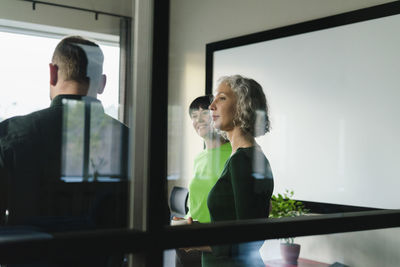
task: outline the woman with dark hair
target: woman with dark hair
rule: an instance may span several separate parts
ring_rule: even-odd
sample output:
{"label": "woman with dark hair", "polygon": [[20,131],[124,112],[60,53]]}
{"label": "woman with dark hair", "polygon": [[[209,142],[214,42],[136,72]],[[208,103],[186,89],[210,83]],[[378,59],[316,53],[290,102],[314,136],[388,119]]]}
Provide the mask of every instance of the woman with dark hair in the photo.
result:
{"label": "woman with dark hair", "polygon": [[[269,131],[270,127],[266,97],[260,84],[253,80],[239,75],[221,77],[219,85],[215,92],[214,99],[210,107],[214,127],[221,132],[230,141],[232,148],[232,153],[225,166],[219,179],[208,195],[208,206],[212,222],[247,219],[267,218],[269,214],[270,199],[273,192],[273,176],[268,160],[255,140],[257,136],[263,135]],[[203,252],[202,261],[203,266],[264,266],[258,251],[262,243],[257,242],[243,244],[222,246],[213,246],[207,251]]]}
{"label": "woman with dark hair", "polygon": [[[211,103],[212,95],[198,97],[191,102],[189,109],[189,115],[191,119],[193,127],[199,137],[203,139],[206,148],[196,156],[194,160],[193,177],[189,185],[189,193],[188,202],[189,210],[185,218],[191,221],[194,220],[203,223],[208,223],[211,221],[209,211],[207,205],[207,198],[210,191],[217,181],[232,150],[229,142],[218,133],[212,126],[212,120],[209,108]],[[186,252],[182,249],[177,250],[176,267],[186,266],[191,267],[201,266],[201,252],[194,250]],[[183,219],[174,217],[174,220],[178,220]]]}
{"label": "woman with dark hair", "polygon": [[194,161],[193,179],[191,181],[189,187],[189,197],[188,201],[189,205],[189,211],[185,218],[191,217],[201,223],[210,223],[210,217],[207,205],[207,197],[209,192],[218,180],[226,161],[229,157],[232,151],[230,143],[219,134],[212,126],[212,120],[210,112],[208,108],[211,102],[212,95],[201,96],[193,100],[189,108],[189,115],[192,121],[192,125],[198,136],[202,138],[205,145],[205,149],[197,155]]}

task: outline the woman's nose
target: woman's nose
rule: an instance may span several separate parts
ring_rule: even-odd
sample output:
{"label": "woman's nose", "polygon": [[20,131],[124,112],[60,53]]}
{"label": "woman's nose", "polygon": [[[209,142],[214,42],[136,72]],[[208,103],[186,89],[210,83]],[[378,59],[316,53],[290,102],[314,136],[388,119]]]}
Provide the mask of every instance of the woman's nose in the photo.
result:
{"label": "woman's nose", "polygon": [[211,110],[215,110],[215,106],[214,101],[213,101],[208,108]]}

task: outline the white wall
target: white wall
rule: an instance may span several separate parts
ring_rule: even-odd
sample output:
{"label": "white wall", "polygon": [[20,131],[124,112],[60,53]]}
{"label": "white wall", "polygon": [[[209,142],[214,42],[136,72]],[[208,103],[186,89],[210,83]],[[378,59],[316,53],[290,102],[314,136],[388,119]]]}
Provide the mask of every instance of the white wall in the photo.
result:
{"label": "white wall", "polygon": [[[103,15],[99,15],[98,20],[95,20],[95,15],[91,13],[40,4],[36,4],[36,9],[32,10],[32,4],[28,2],[11,0],[1,0],[0,5],[0,19],[4,19],[32,23],[44,25],[98,32],[108,34],[114,34],[118,35],[119,31],[119,19],[112,17]],[[114,13],[126,16],[132,16],[133,10],[132,4],[133,0],[98,0],[94,1],[88,0],[71,0],[67,1],[57,0],[47,1],[49,2],[88,9],[92,9],[109,13]]]}
{"label": "white wall", "polygon": [[271,0],[250,0],[246,1],[238,0],[171,0],[170,26],[169,81],[169,108],[175,119],[170,118],[170,131],[177,132],[173,136],[170,132],[169,148],[177,153],[171,153],[168,157],[170,169],[178,170],[175,174],[180,178],[172,183],[183,185],[187,185],[191,175],[191,170],[194,157],[203,147],[201,141],[194,133],[187,112],[188,107],[194,98],[205,93],[205,45],[208,43],[297,23],[389,2],[382,0],[354,0],[350,1],[344,0],[325,1],[317,0],[281,0],[277,1]]}
{"label": "white wall", "polygon": [[[301,244],[300,257],[317,261],[331,264],[335,262],[340,262],[352,267],[390,267],[399,266],[399,257],[398,252],[400,229],[397,228],[393,229],[383,229],[367,231],[362,231],[350,233],[344,233],[316,236],[300,237],[294,239],[295,243]],[[260,251],[264,261],[280,258],[280,240],[267,240],[264,244]]]}
{"label": "white wall", "polygon": [[[202,143],[193,130],[186,110],[192,100],[205,92],[205,45],[208,43],[297,23],[389,2],[380,0],[334,0],[329,1],[317,0],[264,0],[250,0],[246,1],[238,0],[171,0],[171,7],[169,69],[169,109],[175,113],[170,113],[170,138],[168,143],[170,154],[168,159],[169,169],[174,169],[174,173],[179,179],[169,181],[170,188],[174,184],[187,186],[190,179],[194,156],[202,150]],[[345,234],[341,237],[323,236],[323,246],[318,245],[319,239],[309,238],[307,245],[303,248],[305,256],[319,255],[317,259],[329,261],[336,259],[352,266],[393,266],[389,263],[400,262],[400,258],[386,243],[399,245],[399,235],[397,230],[386,230],[385,235],[378,231],[375,235],[363,234]],[[332,253],[338,246],[345,249],[351,248],[357,252],[353,256],[340,257],[336,254],[333,258]],[[384,255],[389,254],[393,257],[386,263]],[[357,262],[357,253],[365,256]],[[312,253],[308,248],[310,243],[314,244]],[[356,239],[357,247],[353,243]],[[175,134],[171,134],[172,129]]]}
{"label": "white wall", "polygon": [[332,263],[336,261],[340,262],[352,267],[390,267],[399,266],[400,257],[398,252],[400,231],[399,227],[392,229],[381,229],[369,231],[364,231],[349,233],[336,234],[321,236],[296,238],[295,241],[301,245],[301,257],[310,258],[324,262]]}

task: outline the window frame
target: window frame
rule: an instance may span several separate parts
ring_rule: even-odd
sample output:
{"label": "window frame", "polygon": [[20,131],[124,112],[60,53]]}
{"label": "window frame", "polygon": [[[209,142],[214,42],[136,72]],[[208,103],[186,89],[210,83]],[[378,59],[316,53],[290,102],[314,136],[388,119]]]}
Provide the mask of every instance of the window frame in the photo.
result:
{"label": "window frame", "polygon": [[[53,234],[51,238],[40,236],[35,238],[29,237],[23,237],[17,240],[13,239],[8,240],[4,239],[0,242],[0,258],[2,262],[18,262],[22,257],[26,261],[41,259],[48,259],[53,260],[64,259],[72,254],[81,255],[118,252],[131,253],[142,253],[146,258],[144,262],[144,266],[158,266],[162,265],[163,250],[179,247],[203,245],[209,245],[281,238],[292,236],[306,236],[400,227],[400,210],[378,210],[296,217],[292,218],[268,219],[260,219],[241,221],[234,221],[211,224],[175,227],[165,225],[165,209],[167,202],[165,189],[167,180],[167,136],[168,76],[169,0],[165,1],[154,1],[153,12],[153,38],[151,75],[150,118],[150,129],[148,165],[149,172],[147,187],[148,191],[146,211],[147,227],[146,231],[123,229],[101,230],[86,232],[76,232]],[[289,33],[294,29],[306,29],[320,23],[325,27],[330,27],[337,24],[337,20],[343,19],[347,22],[354,21],[363,14],[364,18],[375,18],[377,10],[381,10],[386,14],[393,13],[393,9],[400,14],[400,1],[383,5],[290,26],[286,28],[285,34]],[[209,67],[212,60],[210,49],[220,48],[223,42],[207,45],[207,89],[209,93],[212,70]],[[232,39],[234,44],[240,44],[243,40],[237,39]],[[271,30],[271,34],[278,34],[276,30]],[[67,256],[64,251],[69,251]]]}
{"label": "window frame", "polygon": [[329,215],[302,216],[289,218],[269,219],[260,219],[237,221],[230,221],[212,224],[205,224],[189,226],[163,226],[162,229],[145,231],[119,229],[58,233],[52,234],[52,237],[42,236],[15,239],[16,233],[8,240],[4,237],[0,244],[0,263],[20,263],[22,258],[25,263],[37,260],[44,260],[53,261],[70,259],[71,255],[79,256],[84,255],[105,255],[119,252],[128,253],[141,253],[149,256],[145,266],[155,266],[151,265],[158,262],[161,267],[163,250],[181,247],[224,244],[274,239],[289,237],[312,236],[316,235],[340,233],[399,227],[400,217],[400,210],[397,209],[328,214]]}
{"label": "window frame", "polygon": [[0,31],[14,34],[18,34],[56,39],[61,39],[66,36],[71,35],[80,35],[95,40],[98,44],[112,46],[120,48],[120,69],[119,73],[118,102],[119,107],[118,112],[118,120],[127,123],[126,119],[127,109],[127,94],[129,90],[127,90],[131,85],[127,74],[131,70],[130,68],[129,51],[131,50],[130,33],[131,18],[123,17],[122,16],[120,26],[120,34],[116,35],[65,28],[24,22],[5,19],[0,19]]}

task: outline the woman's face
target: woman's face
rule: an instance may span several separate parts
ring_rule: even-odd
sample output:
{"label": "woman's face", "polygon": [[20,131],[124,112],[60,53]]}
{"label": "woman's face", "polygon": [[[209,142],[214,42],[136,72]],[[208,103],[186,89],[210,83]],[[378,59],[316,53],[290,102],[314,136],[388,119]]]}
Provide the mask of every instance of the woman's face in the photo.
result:
{"label": "woman's face", "polygon": [[234,128],[234,122],[235,117],[236,109],[237,98],[235,94],[228,84],[222,82],[218,87],[213,101],[210,106],[211,113],[214,125],[215,128],[224,131],[228,131]]}
{"label": "woman's face", "polygon": [[212,132],[211,119],[211,117],[210,110],[206,109],[199,108],[198,110],[193,110],[191,113],[192,124],[194,128],[198,135],[204,139],[205,138]]}

